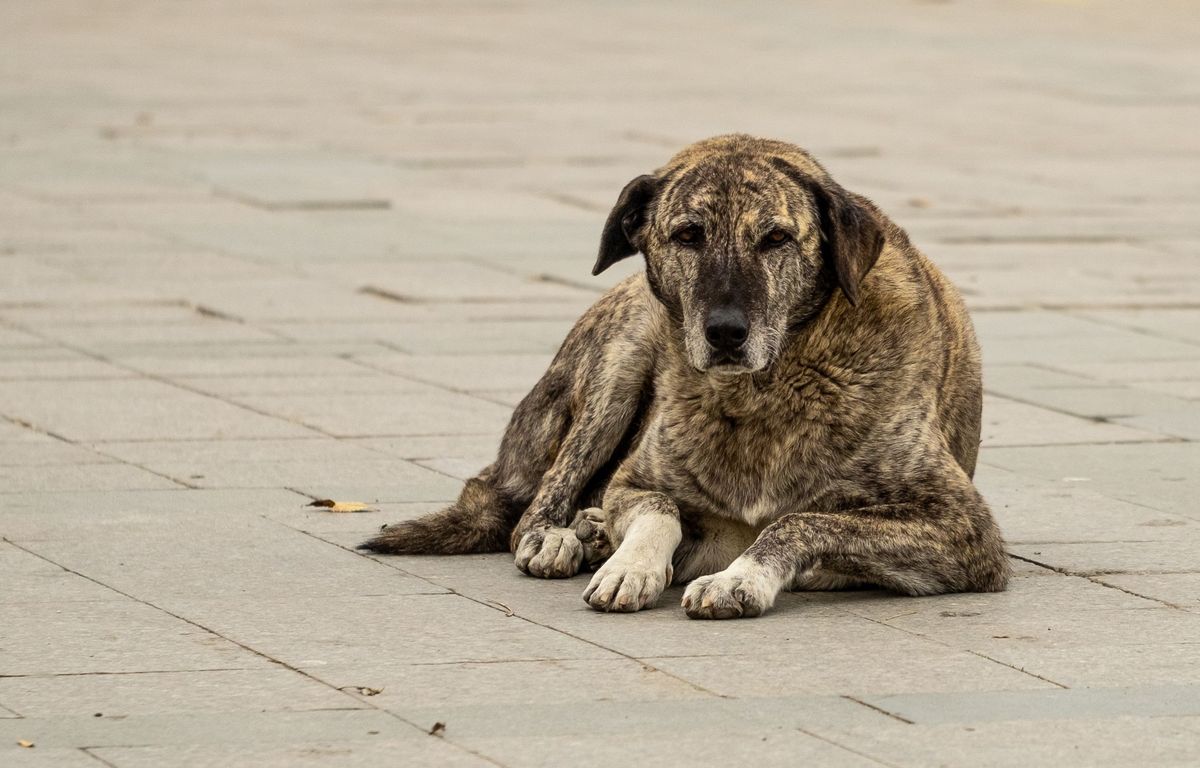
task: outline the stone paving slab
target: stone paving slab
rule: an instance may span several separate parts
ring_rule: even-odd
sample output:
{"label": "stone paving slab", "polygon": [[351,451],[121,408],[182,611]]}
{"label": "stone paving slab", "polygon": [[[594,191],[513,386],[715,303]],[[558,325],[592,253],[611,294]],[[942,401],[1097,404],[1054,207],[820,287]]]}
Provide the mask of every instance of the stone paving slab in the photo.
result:
{"label": "stone paving slab", "polygon": [[[0,550],[0,766],[712,765],[933,766],[1195,766],[1200,748],[1199,512],[1200,286],[1198,10],[1190,3],[998,1],[704,5],[665,2],[603,9],[584,3],[351,4],[321,0],[294,7],[264,0],[187,4],[54,1],[0,6]],[[782,595],[774,612],[752,622],[689,622],[673,586],[654,609],[631,616],[596,615],[580,599],[587,579],[530,580],[504,555],[368,558],[352,548],[383,524],[438,510],[492,457],[507,419],[579,315],[610,285],[641,268],[637,258],[590,277],[599,230],[622,185],[694,139],[731,130],[778,136],[807,145],[847,187],[872,197],[961,288],[982,342],[986,395],[978,483],[1007,535],[1015,578],[1007,593],[906,599],[875,591]],[[344,515],[304,506],[315,497],[372,503],[369,511]]]}
{"label": "stone paving slab", "polygon": [[[477,432],[482,429],[494,432],[502,431],[511,414],[511,409],[499,406],[489,401],[448,390],[428,388],[404,396],[401,404],[396,395],[373,393],[332,400],[326,395],[315,394],[293,395],[245,395],[236,397],[239,403],[250,409],[271,414],[283,422],[300,425],[308,432],[317,431],[338,437],[363,437],[409,435],[419,436]],[[281,435],[260,434],[261,438]]]}
{"label": "stone paving slab", "polygon": [[[200,616],[218,632],[320,677],[325,667],[340,667],[373,659],[405,658],[413,663],[501,662],[506,660],[607,659],[618,657],[616,652],[537,623],[506,616],[503,610],[452,594],[404,594],[398,591],[382,595],[363,590],[361,595],[296,598],[278,598],[230,603],[200,598],[181,606],[185,612]],[[436,623],[429,622],[430,615],[439,617]]]}
{"label": "stone paving slab", "polygon": [[96,441],[120,439],[208,439],[246,437],[281,437],[312,436],[314,431],[300,424],[261,414],[225,401],[199,395],[169,384],[148,380],[129,381],[80,380],[51,382],[7,382],[1,386],[8,416],[28,423],[39,430],[77,441]]}
{"label": "stone paving slab", "polygon": [[914,723],[983,722],[994,720],[1028,720],[1120,717],[1125,716],[1162,717],[1195,716],[1200,705],[1200,686],[1168,686],[1133,689],[1104,688],[1053,689],[1041,691],[997,691],[967,696],[951,694],[940,695],[912,694],[868,699],[869,703]]}
{"label": "stone paving slab", "polygon": [[30,492],[78,491],[83,490],[109,490],[168,489],[181,487],[178,482],[133,466],[122,464],[89,464],[38,467],[34,469],[26,467],[0,467],[0,495]]}
{"label": "stone paving slab", "polygon": [[981,754],[986,754],[990,765],[1016,768],[1029,765],[1093,766],[1113,768],[1152,761],[1153,765],[1183,768],[1194,763],[1195,740],[1200,729],[1200,720],[1194,717],[1151,718],[1131,716],[1072,720],[1021,720],[921,726],[898,724],[840,735],[844,739],[854,737],[865,752],[877,756],[882,764],[917,768],[930,765],[968,765]]}
{"label": "stone paving slab", "polygon": [[149,672],[138,674],[101,674],[0,678],[0,696],[25,718],[89,717],[110,717],[153,716],[165,710],[182,713],[204,713],[296,711],[345,709],[354,705],[347,694],[290,670],[279,667],[272,669]]}
{"label": "stone paving slab", "polygon": [[0,676],[43,676],[67,674],[134,673],[145,671],[187,671],[217,669],[265,669],[271,667],[267,661],[235,644],[148,605],[129,600],[50,603],[11,603],[0,605],[0,615],[5,627],[5,653],[0,662]]}
{"label": "stone paving slab", "polygon": [[982,464],[977,474],[977,483],[986,497],[991,500],[993,511],[1006,533],[1010,543],[1154,541],[1196,540],[1196,519],[1179,513],[1170,513],[1132,501],[1122,501],[1100,493],[1089,487],[1089,481],[1080,476],[1044,480]]}
{"label": "stone paving slab", "polygon": [[212,734],[221,734],[223,743],[256,745],[324,741],[334,738],[369,741],[375,736],[416,738],[419,734],[413,727],[382,711],[369,709],[343,709],[326,711],[249,713],[245,712],[162,714],[116,718],[85,716],[46,718],[23,718],[17,721],[0,723],[0,738],[10,742],[23,738],[46,747],[118,747],[134,745],[185,745],[208,742]]}
{"label": "stone paving slab", "polygon": [[1190,470],[1200,464],[1200,446],[1191,441],[1172,441],[1133,445],[1109,444],[1064,446],[1057,448],[994,448],[983,451],[982,461],[1024,475],[1056,483],[1063,487],[1074,487],[1196,520],[1200,515],[1195,502],[1194,473]]}

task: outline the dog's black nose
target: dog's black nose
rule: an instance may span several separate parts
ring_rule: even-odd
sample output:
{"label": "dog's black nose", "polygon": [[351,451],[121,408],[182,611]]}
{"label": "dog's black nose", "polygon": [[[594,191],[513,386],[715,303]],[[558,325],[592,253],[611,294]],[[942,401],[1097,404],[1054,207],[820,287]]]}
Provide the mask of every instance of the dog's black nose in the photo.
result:
{"label": "dog's black nose", "polygon": [[705,326],[705,336],[708,342],[717,350],[723,352],[733,352],[739,349],[746,341],[748,334],[748,322],[744,312],[739,309],[730,307],[717,307],[708,313]]}

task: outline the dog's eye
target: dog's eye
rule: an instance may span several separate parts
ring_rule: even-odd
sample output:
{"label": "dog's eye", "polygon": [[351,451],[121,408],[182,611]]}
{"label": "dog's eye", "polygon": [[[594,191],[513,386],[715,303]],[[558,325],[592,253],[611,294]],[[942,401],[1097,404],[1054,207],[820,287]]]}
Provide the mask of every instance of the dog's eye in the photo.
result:
{"label": "dog's eye", "polygon": [[694,226],[687,226],[676,231],[672,236],[672,240],[680,244],[687,246],[692,246],[699,245],[703,240],[703,231],[700,227]]}
{"label": "dog's eye", "polygon": [[774,229],[763,238],[763,245],[767,247],[777,247],[788,243],[792,238],[787,232],[781,229]]}

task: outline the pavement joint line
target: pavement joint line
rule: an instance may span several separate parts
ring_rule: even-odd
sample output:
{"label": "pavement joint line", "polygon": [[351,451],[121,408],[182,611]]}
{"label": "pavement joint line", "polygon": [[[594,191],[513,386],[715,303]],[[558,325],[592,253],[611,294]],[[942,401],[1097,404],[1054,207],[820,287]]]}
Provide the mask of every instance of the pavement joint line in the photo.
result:
{"label": "pavement joint line", "polygon": [[[1056,406],[1051,406],[1010,394],[1000,393],[985,387],[984,392],[992,397],[1026,405],[1078,419],[1099,424],[1111,424],[1108,416],[1086,416],[1075,413]],[[1111,442],[1162,442],[1158,440],[1127,440],[1125,441],[1108,441]],[[1085,445],[1092,441],[1084,441]]]}
{"label": "pavement joint line", "polygon": [[477,392],[473,394],[473,396],[483,401],[507,407],[511,407],[511,404],[506,402],[503,400],[496,397],[490,397],[486,391],[482,392]]}
{"label": "pavement joint line", "polygon": [[[1062,314],[1080,320],[1090,322],[1101,327],[1125,331],[1155,339],[1171,341],[1200,348],[1200,341],[1183,335],[1178,335],[1165,334],[1148,329],[1120,323],[1113,320],[1097,318],[1093,316],[1079,314],[1079,312],[1088,310],[1070,310]],[[1089,310],[1095,312],[1102,312],[1102,310]],[[1200,304],[1195,308],[1200,309]]]}
{"label": "pavement joint line", "polygon": [[[403,347],[391,340],[387,339],[375,338],[371,342],[385,350],[399,353],[404,355],[411,356],[417,354],[413,351]],[[353,357],[353,353],[346,353],[338,357],[349,362],[354,362]],[[393,372],[391,375],[396,376]]]}
{"label": "pavement joint line", "polygon": [[434,466],[429,466],[419,463],[420,460],[413,460],[396,457],[392,457],[399,461],[405,462],[450,479],[454,480],[461,483],[463,478],[457,477]]}
{"label": "pavement joint line", "polygon": [[117,765],[106,760],[93,752],[96,747],[79,747],[78,750],[100,764],[109,768],[120,768]]}
{"label": "pavement joint line", "polygon": [[241,194],[218,186],[213,186],[209,189],[213,197],[238,203],[255,209],[276,212],[366,211],[384,211],[393,209],[392,200],[385,198],[373,198],[367,197],[338,199],[334,198],[322,199],[316,198],[275,202]]}
{"label": "pavement joint line", "polygon": [[[527,282],[545,283],[578,290],[583,290],[599,296],[606,290],[594,283],[588,283],[581,280],[577,282],[566,278],[547,273],[531,273],[526,270],[516,269],[477,255],[469,255],[462,258],[462,261],[473,264],[481,268],[510,275]],[[607,214],[607,209],[602,212]]]}
{"label": "pavement joint line", "polygon": [[1084,579],[1095,584],[1153,602],[1158,603],[1165,607],[1190,613],[1193,612],[1189,608],[1155,597],[1139,594],[1133,591],[1101,581],[1099,577],[1108,574],[1114,575],[1124,573],[1120,571],[1089,573],[1075,572],[1069,569],[1057,566],[1015,554],[1010,552],[1009,556],[1015,559],[1044,568],[1065,576]]}
{"label": "pavement joint line", "polygon": [[1111,574],[1097,574],[1083,577],[1093,583],[1137,597],[1148,600],[1160,603],[1168,607],[1191,613],[1196,611],[1195,609],[1182,605],[1175,604],[1168,601],[1142,594],[1130,589],[1106,582],[1101,578],[1105,575],[1119,575],[1115,573]]}
{"label": "pavement joint line", "polygon": [[1118,445],[1149,445],[1182,444],[1195,442],[1184,438],[1164,435],[1162,439],[1130,440],[1080,441],[1074,442],[1040,443],[993,445],[986,445],[982,446],[988,450],[1015,449],[1039,449]]}
{"label": "pavement joint line", "polygon": [[607,215],[612,207],[594,202],[586,198],[535,185],[520,185],[517,190],[529,193],[535,196],[561,204],[576,210],[592,213]]}
{"label": "pavement joint line", "polygon": [[[411,577],[419,579],[439,588],[447,590],[449,594],[458,596],[502,614],[507,618],[515,618],[617,655],[641,665],[644,669],[662,674],[683,683],[695,690],[716,698],[725,699],[737,698],[713,691],[692,681],[646,662],[637,657],[559,628],[534,620],[515,611],[506,610],[497,606],[494,601],[477,598],[423,576],[393,565],[379,558],[322,538],[309,531],[300,530],[300,532],[317,540],[375,562]],[[278,524],[292,527],[283,522],[275,520]]]}
{"label": "pavement joint line", "polygon": [[1080,373],[1068,370],[1040,361],[1029,361],[1022,363],[1014,363],[1014,365],[1024,365],[1033,369],[1082,379],[1095,382],[1097,386],[1105,387],[1118,386],[1120,385],[1107,379],[1097,377],[1084,373]]}
{"label": "pavement joint line", "polygon": [[[489,297],[469,297],[453,298],[431,297],[416,297],[398,293],[382,288],[368,284],[359,288],[358,293],[397,303],[419,305],[487,305],[491,304],[510,305],[524,305],[530,302],[529,297],[502,298],[493,296]],[[493,271],[504,273],[492,266]]]}
{"label": "pavement joint line", "polygon": [[198,490],[203,487],[143,465],[105,452],[89,444],[88,449],[102,456],[113,459],[117,462],[140,469],[144,471],[175,483],[181,486],[185,489],[194,490]]}
{"label": "pavement joint line", "polygon": [[[66,566],[23,545],[6,538],[0,540],[48,563],[109,590],[185,623],[211,635],[233,644],[252,654],[328,688],[364,706],[352,707],[346,709],[373,709],[409,726],[421,733],[429,734],[427,729],[395,712],[369,701],[320,678],[309,672],[274,657],[247,644],[209,628],[201,623],[107,584],[99,580]],[[455,747],[503,768],[501,763],[464,745],[444,739]]]}
{"label": "pavement joint line", "polygon": [[[360,448],[391,458],[400,458],[406,461],[423,466],[418,462],[427,461],[436,461],[447,457],[434,455],[430,456],[403,456],[386,450],[374,445],[359,445]],[[494,439],[491,434],[477,434],[475,435],[454,435],[454,437],[474,438],[481,441]],[[367,440],[375,441],[374,437],[350,437],[338,439],[342,442],[351,443]],[[461,482],[461,477],[455,479]]]}
{"label": "pavement joint line", "polygon": [[850,701],[871,710],[908,725],[915,725],[914,721],[908,719],[900,715],[851,695],[846,694],[842,694],[840,698]]}
{"label": "pavement joint line", "polygon": [[67,438],[23,419],[5,414],[0,414],[0,417],[16,426],[51,438],[72,445],[79,445]]}
{"label": "pavement joint line", "polygon": [[[386,373],[408,381],[434,386],[449,392],[489,402],[495,402],[481,397],[474,391],[463,389],[450,385],[422,378],[411,374],[392,371],[372,365],[357,356],[346,358],[348,362],[360,365],[371,370]],[[511,407],[505,403],[505,407]]]}
{"label": "pavement joint line", "polygon": [[852,755],[856,755],[885,768],[902,768],[899,763],[888,762],[879,756],[870,754],[847,745],[816,731],[810,731],[806,728],[796,726],[796,730],[803,734],[840,749],[848,752]]}
{"label": "pavement joint line", "polygon": [[199,303],[194,303],[190,305],[193,311],[202,317],[229,322],[241,325],[247,325],[247,321],[243,318],[220,311]]}
{"label": "pavement joint line", "polygon": [[967,649],[967,652],[978,657],[1044,681],[1061,689],[1069,689],[1069,686],[1042,675],[1029,671],[1023,667],[1018,666],[992,657],[983,652]]}
{"label": "pavement joint line", "polygon": [[[898,764],[886,761],[874,755],[851,747],[836,740],[821,734],[817,732],[806,729],[796,725],[794,729],[803,734],[821,741],[837,748],[868,760],[878,765],[885,766],[885,768],[901,768]],[[889,713],[885,713],[892,717],[896,717]]]}
{"label": "pavement joint line", "polygon": [[[1088,379],[1102,383],[1110,387],[1120,387],[1147,381],[1162,381],[1191,380],[1187,378],[1176,379],[1172,378],[1146,379],[1123,381],[1115,381],[1111,379],[1098,378],[1090,375],[1059,367],[1041,361],[1032,361],[1025,364],[1031,367],[1054,373]],[[1116,361],[1129,365],[1140,365],[1150,363],[1162,362],[1167,363],[1178,362],[1180,358],[1152,358],[1135,361]]]}

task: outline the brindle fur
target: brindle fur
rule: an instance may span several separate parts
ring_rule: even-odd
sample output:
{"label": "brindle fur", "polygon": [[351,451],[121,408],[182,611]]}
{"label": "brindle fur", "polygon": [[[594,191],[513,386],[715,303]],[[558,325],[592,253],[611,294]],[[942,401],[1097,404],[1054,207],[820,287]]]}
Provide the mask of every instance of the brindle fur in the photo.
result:
{"label": "brindle fur", "polygon": [[[733,134],[690,145],[660,169],[627,184],[606,224],[594,273],[640,250],[648,268],[613,287],[576,323],[545,375],[516,409],[495,462],[467,484],[457,503],[435,515],[389,527],[362,547],[386,553],[454,553],[513,550],[520,570],[541,577],[572,577],[587,563],[598,567],[583,597],[597,610],[631,611],[652,605],[670,581],[689,582],[682,605],[693,618],[756,616],[771,607],[779,591],[874,585],[911,595],[1004,589],[1009,572],[1002,537],[972,481],[979,441],[981,406],[980,355],[969,318],[957,293],[944,277],[869,200],[842,189],[807,152],[785,143]],[[705,340],[705,319],[713,309],[730,307],[744,313],[749,333],[741,349],[727,355]]]}

